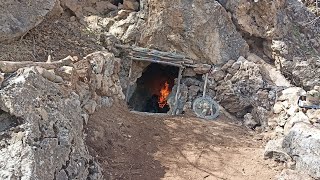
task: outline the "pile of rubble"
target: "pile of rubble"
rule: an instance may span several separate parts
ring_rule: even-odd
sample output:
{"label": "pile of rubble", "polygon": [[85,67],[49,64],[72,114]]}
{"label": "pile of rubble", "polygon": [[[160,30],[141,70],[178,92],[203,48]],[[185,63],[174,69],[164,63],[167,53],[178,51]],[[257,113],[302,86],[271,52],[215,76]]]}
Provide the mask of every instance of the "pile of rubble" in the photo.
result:
{"label": "pile of rubble", "polygon": [[[320,90],[318,85],[315,89],[307,92],[301,88],[295,87],[291,87],[283,90],[277,99],[277,101],[273,108],[273,113],[268,122],[270,128],[274,130],[270,136],[272,140],[268,142],[265,152],[265,157],[274,159],[279,162],[285,162],[289,168],[294,168],[302,172],[305,172],[315,179],[320,178],[319,160],[320,124]],[[307,95],[307,103],[314,105],[318,105],[319,109],[307,109],[299,107],[298,101],[302,95]]]}
{"label": "pile of rubble", "polygon": [[[3,78],[1,83],[0,98],[0,106],[1,110],[0,115],[0,142],[1,146],[0,151],[1,156],[0,161],[3,165],[0,170],[0,177],[4,179],[20,178],[27,179],[102,179],[101,170],[98,165],[89,154],[84,142],[85,136],[83,130],[88,120],[90,114],[93,114],[98,107],[111,107],[114,101],[123,100],[124,96],[121,88],[118,74],[120,69],[120,61],[111,53],[105,51],[90,54],[81,60],[73,62],[67,66],[55,67],[51,70],[44,69],[45,65],[50,63],[40,63],[43,67],[37,66],[21,68],[12,73],[3,73]],[[25,62],[19,62],[21,65]]]}

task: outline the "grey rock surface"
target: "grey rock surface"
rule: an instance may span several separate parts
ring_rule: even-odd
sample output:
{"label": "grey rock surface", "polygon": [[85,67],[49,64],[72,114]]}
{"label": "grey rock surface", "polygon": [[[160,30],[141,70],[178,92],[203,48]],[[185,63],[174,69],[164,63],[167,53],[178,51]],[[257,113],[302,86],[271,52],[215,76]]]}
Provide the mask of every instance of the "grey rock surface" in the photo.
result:
{"label": "grey rock surface", "polygon": [[302,172],[296,171],[289,169],[284,169],[280,174],[276,176],[276,179],[279,180],[313,180],[313,178],[312,178],[308,175]]}
{"label": "grey rock surface", "polygon": [[296,162],[296,170],[302,171],[308,174],[312,177],[316,179],[320,179],[320,155],[319,157],[320,151],[320,129],[313,126],[309,124],[303,123],[296,123],[290,131],[288,135],[285,136],[284,140],[282,145],[285,150]]}
{"label": "grey rock surface", "polygon": [[282,145],[284,138],[280,138],[278,139],[270,140],[267,144],[265,148],[265,150],[264,154],[265,158],[271,158],[277,161],[283,162],[290,161],[291,159],[291,157],[286,153],[282,147]]}
{"label": "grey rock surface", "polygon": [[246,56],[249,49],[247,44],[238,32],[226,10],[216,1],[204,0],[196,0],[191,3],[188,1],[160,1],[152,0],[148,2],[148,8],[144,8],[144,2],[139,3],[142,5],[141,9],[138,13],[134,12],[130,13],[126,18],[123,18],[115,23],[110,27],[109,32],[116,36],[126,43],[135,43],[143,47],[147,47],[164,51],[178,51],[194,59],[199,63],[216,64],[223,64],[231,59],[236,59],[240,56]]}
{"label": "grey rock surface", "polygon": [[[0,135],[0,179],[22,179],[26,180],[45,179],[102,179],[101,172],[98,166],[88,152],[84,143],[83,128],[84,123],[81,116],[81,110],[79,98],[77,94],[63,90],[56,84],[44,78],[37,72],[36,68],[27,68],[5,81],[0,91],[0,99],[1,117],[6,116],[6,121],[10,121],[5,129],[1,128]],[[0,125],[5,122],[0,118]]]}
{"label": "grey rock surface", "polygon": [[191,3],[188,1],[161,1],[151,0],[149,3],[149,17],[145,27],[141,33],[141,38],[139,42],[143,46],[152,46],[165,51],[169,51],[173,49],[177,50],[202,63],[215,64],[221,64],[226,62],[231,59],[236,59],[240,56],[246,56],[248,50],[248,46],[236,29],[226,10],[216,1],[204,0],[196,0]]}

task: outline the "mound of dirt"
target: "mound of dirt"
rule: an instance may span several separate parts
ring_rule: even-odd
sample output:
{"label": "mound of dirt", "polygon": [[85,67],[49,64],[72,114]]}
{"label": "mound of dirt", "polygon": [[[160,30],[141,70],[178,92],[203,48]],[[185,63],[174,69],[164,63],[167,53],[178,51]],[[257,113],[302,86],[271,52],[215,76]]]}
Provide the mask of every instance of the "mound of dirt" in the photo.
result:
{"label": "mound of dirt", "polygon": [[263,154],[262,141],[255,141],[252,134],[242,127],[233,123],[226,117],[222,115],[215,121],[206,121],[192,117],[174,117],[166,115],[154,114],[136,113],[128,111],[124,105],[116,105],[109,109],[100,109],[95,114],[90,117],[86,130],[87,135],[86,140],[91,155],[96,158],[104,170],[104,175],[105,179],[165,179],[253,179],[273,179],[276,174],[276,170],[267,165],[263,158]]}

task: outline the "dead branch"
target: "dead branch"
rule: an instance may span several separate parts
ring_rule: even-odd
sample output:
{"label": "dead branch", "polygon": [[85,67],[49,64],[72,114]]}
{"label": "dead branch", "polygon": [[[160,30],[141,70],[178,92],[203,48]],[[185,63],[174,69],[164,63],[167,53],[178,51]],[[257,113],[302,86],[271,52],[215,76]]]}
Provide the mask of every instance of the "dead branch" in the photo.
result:
{"label": "dead branch", "polygon": [[42,62],[24,61],[20,62],[4,61],[0,61],[0,72],[7,73],[12,73],[16,71],[21,68],[35,66],[39,66],[43,68],[48,70],[50,69],[54,69],[58,68],[62,66],[67,66],[73,63],[74,59],[70,56],[69,56],[65,58],[57,61],[51,62]]}

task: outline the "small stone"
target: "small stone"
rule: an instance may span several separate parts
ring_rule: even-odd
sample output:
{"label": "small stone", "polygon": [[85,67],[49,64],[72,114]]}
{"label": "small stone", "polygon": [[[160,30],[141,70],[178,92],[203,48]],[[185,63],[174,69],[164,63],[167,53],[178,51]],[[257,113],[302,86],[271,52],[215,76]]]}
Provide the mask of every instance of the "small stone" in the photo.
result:
{"label": "small stone", "polygon": [[278,138],[280,139],[271,140],[268,142],[265,148],[264,157],[269,159],[273,159],[277,161],[284,162],[285,162],[292,159],[291,158],[285,151],[282,147],[282,143],[284,139],[285,138]]}
{"label": "small stone", "polygon": [[299,110],[298,106],[294,105],[295,106],[291,106],[287,111],[287,114],[291,116],[293,116],[297,113],[296,112],[300,111]]}
{"label": "small stone", "polygon": [[124,0],[123,3],[123,9],[137,11],[139,10],[139,2],[138,2],[135,0]]}
{"label": "small stone", "polygon": [[247,113],[244,117],[244,125],[248,128],[253,129],[259,124],[252,118],[254,117],[250,114],[252,113]]}
{"label": "small stone", "polygon": [[66,174],[65,170],[61,169],[60,171],[56,172],[55,178],[61,180],[67,180],[68,178],[67,174]]}
{"label": "small stone", "polygon": [[278,125],[277,120],[276,122],[277,117],[273,117],[272,119],[271,116],[268,120],[268,126],[273,129],[275,129]]}
{"label": "small stone", "polygon": [[242,56],[240,56],[237,61],[239,62],[243,62],[248,61]]}
{"label": "small stone", "polygon": [[195,73],[194,69],[190,68],[186,68],[186,70],[185,68],[182,75],[185,77],[192,77],[196,76],[196,71]]}
{"label": "small stone", "polygon": [[249,53],[248,58],[247,56],[247,60],[258,64],[262,64],[260,63],[263,62],[263,58],[262,60],[260,57],[253,53]]}
{"label": "small stone", "polygon": [[70,19],[70,21],[74,22],[76,19],[76,17],[75,16],[71,16]]}
{"label": "small stone", "polygon": [[278,114],[283,110],[282,105],[282,103],[279,103],[279,102],[275,104],[273,108],[273,112],[276,114]]}
{"label": "small stone", "polygon": [[127,10],[121,9],[123,10],[118,11],[117,20],[119,20],[127,18],[128,16],[131,12]]}
{"label": "small stone", "polygon": [[231,67],[233,69],[238,70],[241,66],[241,62],[238,61],[234,63]]}
{"label": "small stone", "polygon": [[235,60],[230,60],[220,68],[222,69],[220,70],[227,71],[227,69],[229,69],[235,62]]}
{"label": "small stone", "polygon": [[276,121],[278,125],[282,127],[286,124],[288,116],[287,114],[281,114],[277,117]]}
{"label": "small stone", "polygon": [[310,124],[309,119],[303,112],[299,112],[295,114],[288,119],[284,127],[284,134],[286,135],[288,134],[290,130],[294,125],[295,124],[299,122],[304,122]]}
{"label": "small stone", "polygon": [[84,108],[88,113],[89,114],[91,115],[92,114],[95,112],[97,105],[97,104],[94,100],[90,100],[85,104]]}
{"label": "small stone", "polygon": [[212,75],[215,81],[219,81],[225,78],[226,74],[225,72],[220,69],[215,69],[212,71]]}
{"label": "small stone", "polygon": [[105,96],[101,97],[101,106],[104,107],[110,108],[113,104],[113,99],[110,97]]}
{"label": "small stone", "polygon": [[198,93],[200,89],[200,87],[198,86],[193,85],[188,88],[189,90],[190,91],[194,91],[192,92]]}
{"label": "small stone", "polygon": [[290,87],[286,89],[282,91],[281,90],[281,95],[279,95],[278,100],[279,101],[285,101],[287,100],[289,104],[296,104],[298,101],[299,97],[301,94],[305,94],[306,92],[302,88],[296,87]]}
{"label": "small stone", "polygon": [[306,113],[306,114],[311,122],[314,123],[320,123],[320,109],[309,109]]}
{"label": "small stone", "polygon": [[232,75],[233,75],[239,70],[237,69],[230,68],[226,71]]}
{"label": "small stone", "polygon": [[280,135],[282,135],[284,131],[284,128],[279,126],[278,125],[275,129],[275,132]]}
{"label": "small stone", "polygon": [[200,82],[200,81],[195,78],[186,77],[188,78],[183,78],[181,79],[181,83],[187,85],[185,86],[189,86],[194,85],[199,86]]}
{"label": "small stone", "polygon": [[82,119],[83,117],[84,124],[87,124],[89,119],[89,115],[87,113],[83,113],[82,115],[81,113]]}
{"label": "small stone", "polygon": [[224,79],[226,81],[230,80],[233,76],[232,74],[227,74]]}
{"label": "small stone", "polygon": [[306,98],[309,103],[309,105],[320,105],[320,92],[316,90],[312,90],[307,92],[307,96]]}
{"label": "small stone", "polygon": [[198,74],[204,74],[209,72],[211,68],[211,65],[205,64],[197,64],[197,67],[194,68],[195,73]]}
{"label": "small stone", "polygon": [[124,8],[123,4],[119,3],[118,4],[118,9],[120,10]]}

